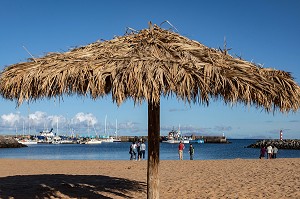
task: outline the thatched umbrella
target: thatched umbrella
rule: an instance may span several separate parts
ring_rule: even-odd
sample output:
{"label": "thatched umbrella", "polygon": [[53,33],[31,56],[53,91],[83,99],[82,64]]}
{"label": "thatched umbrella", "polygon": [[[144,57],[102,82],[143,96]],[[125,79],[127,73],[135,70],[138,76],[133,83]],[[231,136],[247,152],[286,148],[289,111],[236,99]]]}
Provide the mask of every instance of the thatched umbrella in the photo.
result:
{"label": "thatched umbrella", "polygon": [[159,182],[158,176],[159,154],[160,120],[160,97],[175,94],[177,98],[190,103],[208,104],[211,98],[216,99],[221,98],[227,103],[243,103],[264,108],[268,113],[277,110],[283,112],[296,111],[300,104],[300,89],[289,73],[283,71],[262,68],[252,63],[231,56],[225,51],[209,48],[196,41],[191,40],[171,31],[162,29],[150,23],[149,29],[144,29],[138,32],[132,32],[108,41],[97,42],[62,53],[51,53],[41,58],[32,59],[28,62],[15,64],[5,68],[0,77],[0,91],[3,97],[9,99],[16,99],[19,106],[24,100],[33,101],[42,98],[62,97],[64,95],[70,95],[75,93],[96,99],[111,93],[113,101],[119,105],[127,98],[133,99],[135,103],[148,102],[148,152],[147,193],[148,198],[159,198],[158,188]]}

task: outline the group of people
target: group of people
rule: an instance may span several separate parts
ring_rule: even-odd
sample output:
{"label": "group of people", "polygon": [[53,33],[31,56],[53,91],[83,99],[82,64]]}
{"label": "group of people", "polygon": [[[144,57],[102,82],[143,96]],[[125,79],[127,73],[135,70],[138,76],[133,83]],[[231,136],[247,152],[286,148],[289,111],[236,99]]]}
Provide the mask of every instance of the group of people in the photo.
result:
{"label": "group of people", "polygon": [[[130,160],[141,160],[145,159],[146,144],[145,144],[144,140],[140,140],[137,142],[132,142],[132,144],[130,146],[129,152],[130,156]],[[178,147],[179,159],[179,160],[183,160],[183,150],[185,149],[185,145],[181,142],[180,142]],[[190,160],[193,160],[194,156],[194,148],[192,144],[190,144],[189,151],[190,156]]]}
{"label": "group of people", "polygon": [[262,146],[260,150],[260,154],[259,158],[262,159],[264,159],[267,152],[267,159],[275,159],[277,158],[278,148],[275,146],[272,147],[270,144],[268,147]]}
{"label": "group of people", "polygon": [[[178,148],[179,160],[183,160],[183,150],[185,149],[185,145],[180,141],[179,146],[178,144]],[[192,144],[190,144],[189,151],[190,156],[190,160],[193,160],[194,156],[194,148]]]}
{"label": "group of people", "polygon": [[[132,145],[131,143],[129,153],[130,155],[130,160],[141,160],[145,159],[146,143],[145,145],[144,140],[140,140],[137,142],[132,142]],[[273,146],[269,145],[268,147],[262,146],[260,150],[260,154],[259,158],[262,159],[264,159],[267,153],[267,159],[275,159],[277,158],[278,148],[275,146]],[[183,152],[185,148],[185,145],[180,141],[178,148],[179,160],[183,160]],[[194,148],[192,144],[190,144],[189,149],[190,160],[193,160],[194,158]]]}
{"label": "group of people", "polygon": [[141,160],[145,159],[146,143],[145,145],[144,140],[140,140],[137,142],[132,142],[132,144],[130,146],[129,152],[130,156],[130,160]]}

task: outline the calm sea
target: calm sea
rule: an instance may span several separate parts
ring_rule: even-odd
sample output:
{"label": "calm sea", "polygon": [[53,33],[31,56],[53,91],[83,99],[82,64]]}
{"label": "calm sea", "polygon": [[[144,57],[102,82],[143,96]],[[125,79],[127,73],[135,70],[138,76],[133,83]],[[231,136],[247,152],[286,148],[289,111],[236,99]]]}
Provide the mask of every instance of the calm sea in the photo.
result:
{"label": "calm sea", "polygon": [[[70,144],[62,144],[58,145],[52,144],[44,144],[30,145],[29,147],[8,149],[0,149],[0,158],[30,159],[44,159],[75,160],[129,160],[130,154],[128,153],[130,144],[129,142],[123,142],[121,143],[103,143],[98,145]],[[193,144],[195,151],[194,159],[199,160],[233,159],[237,158],[246,159],[257,159],[259,156],[259,149],[246,148],[246,146],[256,142],[256,140],[242,139],[231,139],[229,144]],[[178,145],[176,144],[161,143],[160,148],[160,160],[177,160],[178,156],[177,149]],[[279,150],[278,154],[278,158],[300,158],[300,150]],[[184,159],[189,159],[188,148],[190,144],[185,144],[186,148],[184,151]]]}

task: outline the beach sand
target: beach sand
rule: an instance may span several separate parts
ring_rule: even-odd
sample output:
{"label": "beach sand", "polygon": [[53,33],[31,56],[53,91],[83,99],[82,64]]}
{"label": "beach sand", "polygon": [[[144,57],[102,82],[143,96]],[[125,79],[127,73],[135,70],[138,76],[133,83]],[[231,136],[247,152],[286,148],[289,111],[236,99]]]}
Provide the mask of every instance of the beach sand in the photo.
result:
{"label": "beach sand", "polygon": [[[20,199],[33,198],[135,198],[142,199],[146,198],[147,186],[147,161],[128,161],[84,160],[31,160],[9,159],[0,159],[0,198],[16,198]],[[219,198],[300,198],[300,158],[293,159],[253,160],[238,159],[228,160],[193,160],[195,161],[184,160],[160,161],[160,198],[173,199]]]}

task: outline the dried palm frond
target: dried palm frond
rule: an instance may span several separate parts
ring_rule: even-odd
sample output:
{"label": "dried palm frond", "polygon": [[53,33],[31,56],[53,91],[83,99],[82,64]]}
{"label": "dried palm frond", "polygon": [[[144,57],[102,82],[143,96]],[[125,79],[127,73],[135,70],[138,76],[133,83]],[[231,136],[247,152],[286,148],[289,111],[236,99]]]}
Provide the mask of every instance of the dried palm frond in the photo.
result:
{"label": "dried palm frond", "polygon": [[15,64],[8,67],[1,73],[0,82],[0,91],[3,97],[10,99],[16,99],[20,105],[24,100],[34,100],[41,98],[61,97],[65,94],[70,95],[76,93],[80,95],[90,95],[94,100],[111,92],[113,100],[119,105],[127,98],[132,98],[137,104],[145,100],[152,103],[158,103],[161,95],[167,96],[173,93],[179,98],[188,102],[208,104],[211,98],[215,99],[223,98],[226,103],[234,103],[239,102],[265,108],[268,112],[278,109],[283,112],[296,111],[300,105],[300,89],[289,73],[278,70],[263,68],[252,63],[233,57],[226,52],[220,50],[209,48],[200,43],[154,25],[147,29],[121,36],[108,41],[96,42],[83,47],[76,48],[68,52],[62,53],[50,53],[43,57],[32,60],[28,62]]}

